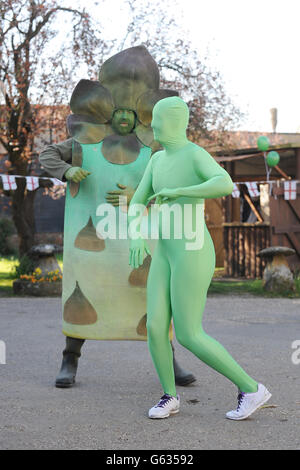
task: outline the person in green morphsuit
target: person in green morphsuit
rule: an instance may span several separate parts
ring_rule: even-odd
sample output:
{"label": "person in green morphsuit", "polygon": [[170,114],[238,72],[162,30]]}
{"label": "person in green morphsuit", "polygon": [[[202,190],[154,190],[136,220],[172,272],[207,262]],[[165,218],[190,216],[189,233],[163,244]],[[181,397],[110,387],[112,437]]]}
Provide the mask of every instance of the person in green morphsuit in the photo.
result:
{"label": "person in green morphsuit", "polygon": [[[226,414],[227,418],[238,420],[245,419],[272,396],[265,387],[251,378],[237,363],[220,343],[205,333],[202,326],[202,317],[206,301],[207,293],[215,268],[215,253],[213,243],[204,221],[203,205],[204,199],[221,197],[231,194],[233,186],[230,176],[204,149],[188,140],[186,133],[189,117],[188,107],[179,97],[171,97],[160,100],[154,107],[152,123],[155,139],[162,145],[163,150],[155,154],[148,164],[143,177],[131,201],[128,220],[131,239],[129,263],[136,268],[143,262],[145,253],[149,253],[149,249],[141,234],[140,224],[134,233],[131,228],[137,220],[135,208],[139,204],[145,204],[156,197],[156,204],[160,206],[159,219],[159,240],[152,259],[147,286],[147,328],[149,349],[163,389],[164,393],[158,404],[149,410],[149,418],[164,418],[179,411],[179,398],[176,393],[171,350],[168,338],[169,327],[172,317],[177,340],[205,363],[232,381],[239,388],[238,408]],[[195,237],[199,243],[194,246],[184,230],[181,238],[177,237],[176,232],[182,221],[178,223],[172,218],[168,237],[163,237],[163,228],[166,215],[164,208],[175,209],[175,205],[183,210],[183,226],[188,223],[195,227],[195,219],[197,224]],[[184,207],[190,208],[185,212]]]}

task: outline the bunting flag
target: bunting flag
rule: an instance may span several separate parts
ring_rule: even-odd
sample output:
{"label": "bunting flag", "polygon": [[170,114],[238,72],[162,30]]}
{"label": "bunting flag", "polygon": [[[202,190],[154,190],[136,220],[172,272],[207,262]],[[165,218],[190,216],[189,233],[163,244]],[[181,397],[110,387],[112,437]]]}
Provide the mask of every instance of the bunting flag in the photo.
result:
{"label": "bunting flag", "polygon": [[3,184],[3,189],[6,190],[15,190],[17,187],[14,175],[1,175],[2,180]]}
{"label": "bunting flag", "polygon": [[27,190],[31,191],[36,190],[39,186],[39,178],[34,176],[26,176],[26,184]]}
{"label": "bunting flag", "polygon": [[11,175],[4,174],[0,174],[1,179],[2,177],[3,185],[3,189],[7,190],[10,189],[15,189],[17,188],[15,179],[18,178],[25,178],[26,180],[26,186],[28,190],[34,190],[38,188],[39,186],[39,180],[51,180],[54,186],[66,186],[66,183],[56,178],[47,177],[33,176]]}
{"label": "bunting flag", "polygon": [[[261,195],[258,188],[258,184],[267,183],[269,184],[269,193],[271,196],[273,183],[277,183],[277,187],[283,183],[284,195],[284,200],[296,200],[297,196],[297,183],[300,183],[300,180],[289,180],[287,181],[274,180],[270,181],[263,181],[241,182],[237,182],[233,183],[234,187],[231,195],[234,198],[240,198],[239,184],[246,185],[248,189],[250,197],[257,197]],[[29,176],[15,175],[0,174],[3,184],[3,190],[13,190],[17,189],[16,178],[26,178],[26,186],[29,191],[36,190],[39,186],[39,179],[51,180],[53,186],[60,187],[66,187],[67,183],[60,180],[56,178],[50,177]],[[277,198],[276,193],[273,197]]]}
{"label": "bunting flag", "polygon": [[50,178],[50,179],[53,183],[54,186],[59,186],[64,185],[64,183],[58,179],[56,178]]}
{"label": "bunting flag", "polygon": [[250,197],[258,197],[260,194],[259,189],[258,191],[257,183],[255,182],[246,182],[246,185],[248,189]]}
{"label": "bunting flag", "polygon": [[240,196],[240,192],[238,187],[236,183],[232,183],[234,184],[233,192],[232,193],[232,197],[235,198],[239,198]]}
{"label": "bunting flag", "polygon": [[284,199],[287,200],[296,200],[297,192],[297,182],[295,181],[285,181],[284,184]]}

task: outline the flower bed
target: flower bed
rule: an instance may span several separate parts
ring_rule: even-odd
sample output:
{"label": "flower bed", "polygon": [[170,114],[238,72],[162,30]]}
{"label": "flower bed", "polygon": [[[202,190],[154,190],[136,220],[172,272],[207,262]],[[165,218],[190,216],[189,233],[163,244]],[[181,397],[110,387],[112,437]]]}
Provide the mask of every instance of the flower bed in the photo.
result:
{"label": "flower bed", "polygon": [[36,268],[32,274],[22,275],[13,284],[13,288],[14,294],[20,295],[43,296],[60,296],[62,292],[62,275],[59,269],[44,274],[40,268]]}

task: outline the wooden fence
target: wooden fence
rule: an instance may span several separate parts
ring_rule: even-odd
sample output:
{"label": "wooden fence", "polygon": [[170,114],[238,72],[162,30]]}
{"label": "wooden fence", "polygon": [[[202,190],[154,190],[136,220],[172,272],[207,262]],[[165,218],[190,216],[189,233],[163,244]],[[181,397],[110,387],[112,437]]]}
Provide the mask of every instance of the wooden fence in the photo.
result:
{"label": "wooden fence", "polygon": [[261,278],[262,277],[265,264],[264,260],[257,256],[260,250],[270,246],[270,225],[265,223],[258,224],[242,223],[224,223],[223,228],[225,255],[224,266],[226,275],[230,277],[257,278]]}

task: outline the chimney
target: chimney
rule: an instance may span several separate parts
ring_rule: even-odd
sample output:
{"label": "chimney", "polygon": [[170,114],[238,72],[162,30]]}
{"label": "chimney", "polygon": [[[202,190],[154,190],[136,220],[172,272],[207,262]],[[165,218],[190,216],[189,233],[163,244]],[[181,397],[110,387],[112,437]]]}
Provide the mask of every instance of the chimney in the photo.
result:
{"label": "chimney", "polygon": [[271,117],[271,122],[273,133],[276,133],[277,121],[277,108],[272,108],[270,109]]}

